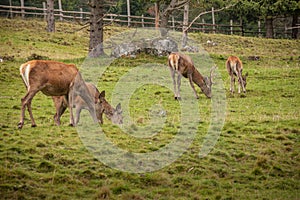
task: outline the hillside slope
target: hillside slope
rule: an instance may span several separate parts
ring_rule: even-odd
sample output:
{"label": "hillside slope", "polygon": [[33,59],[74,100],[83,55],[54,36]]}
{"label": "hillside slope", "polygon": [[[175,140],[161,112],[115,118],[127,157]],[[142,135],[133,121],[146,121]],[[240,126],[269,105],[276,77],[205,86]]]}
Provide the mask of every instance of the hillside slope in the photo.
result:
{"label": "hillside slope", "polygon": [[[82,136],[76,128],[68,126],[68,113],[63,115],[61,127],[54,126],[53,117],[55,110],[50,97],[39,94],[35,97],[32,103],[34,117],[38,126],[34,128],[30,128],[30,122],[27,112],[24,129],[17,130],[21,104],[20,99],[25,95],[26,91],[19,74],[19,66],[34,54],[47,58],[76,64],[80,67],[87,55],[88,39],[88,30],[74,31],[80,29],[79,25],[68,23],[57,23],[57,32],[50,34],[44,31],[45,23],[37,20],[0,19],[0,56],[4,57],[4,61],[0,64],[0,199],[121,199],[127,200],[158,199],[172,200],[185,199],[294,199],[300,199],[300,121],[300,69],[300,42],[292,40],[272,40],[259,38],[191,33],[191,37],[205,49],[219,68],[220,78],[223,82],[226,96],[226,116],[223,129],[212,151],[204,158],[198,157],[210,125],[212,104],[198,89],[200,100],[192,99],[199,110],[196,126],[188,127],[191,132],[196,132],[193,142],[177,160],[157,171],[141,173],[131,173],[118,170],[104,164],[94,157],[84,144]],[[102,129],[106,137],[116,146],[129,152],[125,157],[130,157],[130,151],[144,154],[158,151],[171,143],[181,130],[180,115],[186,108],[173,99],[173,90],[153,84],[146,84],[136,89],[131,96],[129,102],[130,114],[134,123],[130,128],[133,131],[148,124],[152,115],[160,111],[165,111],[161,115],[165,121],[159,133],[144,137],[133,137],[130,132],[125,132],[105,119]],[[153,70],[162,75],[166,71],[167,80],[172,81],[168,71],[161,68],[166,66],[166,57],[158,57],[142,54],[134,58],[126,58],[116,59],[97,81],[98,90],[105,90],[108,101],[112,100],[117,83],[139,66],[154,64]],[[224,65],[227,56],[232,54],[240,56],[244,63],[244,71],[249,73],[247,93],[230,95],[229,90],[229,79]],[[121,32],[127,28],[109,26],[105,28],[105,38]],[[105,153],[112,154],[108,159],[114,161],[113,153],[108,150],[99,148]],[[248,56],[259,56],[260,60],[248,60]],[[212,47],[207,44],[208,39],[218,44]],[[187,85],[188,81],[182,78],[182,84]],[[95,74],[100,73],[95,67]]]}

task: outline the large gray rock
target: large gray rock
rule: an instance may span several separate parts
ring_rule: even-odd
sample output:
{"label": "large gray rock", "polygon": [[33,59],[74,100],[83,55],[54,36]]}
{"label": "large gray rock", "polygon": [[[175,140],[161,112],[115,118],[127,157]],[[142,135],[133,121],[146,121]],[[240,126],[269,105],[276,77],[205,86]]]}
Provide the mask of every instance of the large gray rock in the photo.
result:
{"label": "large gray rock", "polygon": [[177,52],[178,50],[178,46],[176,42],[174,40],[167,38],[166,39],[158,38],[159,39],[154,39],[152,42],[152,48],[156,50],[157,50],[157,55],[159,56],[163,56],[167,55],[172,52]]}
{"label": "large gray rock", "polygon": [[111,54],[111,56],[116,57],[129,56],[135,55],[140,49],[140,48],[137,44],[133,43],[122,43],[124,44],[117,45],[113,50]]}
{"label": "large gray rock", "polygon": [[169,38],[158,38],[151,40],[149,39],[138,41],[127,43],[125,43],[115,46],[112,51],[111,56],[116,57],[116,58],[125,56],[134,57],[138,54],[143,52],[145,53],[154,55],[159,56],[165,56],[172,52],[176,52],[178,51],[178,47],[177,43],[173,40]]}

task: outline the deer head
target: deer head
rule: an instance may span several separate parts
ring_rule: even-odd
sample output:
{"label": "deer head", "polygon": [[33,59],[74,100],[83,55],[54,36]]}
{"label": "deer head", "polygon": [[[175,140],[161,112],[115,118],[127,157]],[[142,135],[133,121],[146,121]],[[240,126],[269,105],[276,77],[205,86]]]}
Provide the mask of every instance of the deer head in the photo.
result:
{"label": "deer head", "polygon": [[112,121],[112,123],[117,124],[123,124],[123,119],[121,105],[120,103],[114,108],[106,101],[105,96],[105,91],[102,91],[99,96],[100,101],[99,101],[102,112],[102,113],[104,112],[108,119]]}
{"label": "deer head", "polygon": [[[240,84],[243,84],[245,89],[246,89],[247,81],[248,73],[247,71],[245,75],[242,75],[242,83]],[[240,80],[239,81],[240,83]]]}
{"label": "deer head", "polygon": [[210,69],[210,73],[209,77],[206,77],[205,75],[204,80],[207,90],[204,90],[205,95],[209,98],[211,98],[212,95],[211,94],[212,85],[214,84],[213,79],[214,75],[213,74],[214,70],[218,67],[216,65],[214,66]]}
{"label": "deer head", "polygon": [[111,116],[112,123],[117,124],[123,124],[123,119],[121,105],[119,102],[118,104],[114,110],[112,117]]}

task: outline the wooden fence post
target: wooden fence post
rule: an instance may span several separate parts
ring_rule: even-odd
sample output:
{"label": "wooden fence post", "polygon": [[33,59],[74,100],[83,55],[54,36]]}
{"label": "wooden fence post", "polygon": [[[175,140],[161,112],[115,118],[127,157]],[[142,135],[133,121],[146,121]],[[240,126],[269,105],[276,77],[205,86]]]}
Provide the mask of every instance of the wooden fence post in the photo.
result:
{"label": "wooden fence post", "polygon": [[60,21],[63,21],[63,13],[62,10],[63,12],[62,8],[62,4],[61,0],[58,0],[59,7],[59,11]]}
{"label": "wooden fence post", "polygon": [[[10,9],[10,17],[12,20],[13,16],[12,9],[11,7]],[[12,0],[9,0],[9,2],[10,8],[12,5]]]}
{"label": "wooden fence post", "polygon": [[230,34],[233,35],[233,20],[230,20]]}
{"label": "wooden fence post", "polygon": [[44,21],[47,21],[47,17],[46,6],[46,2],[42,2],[43,6],[43,11]]}
{"label": "wooden fence post", "polygon": [[142,27],[144,27],[144,15],[142,13],[142,20],[141,18],[142,23]]}
{"label": "wooden fence post", "polygon": [[24,3],[24,0],[20,0],[21,6],[21,14],[23,20],[25,17]]}
{"label": "wooden fence post", "polygon": [[130,15],[131,17],[130,12],[130,0],[127,0],[127,9],[128,23],[128,27],[130,27],[130,22],[131,20]]}
{"label": "wooden fence post", "polygon": [[172,23],[173,31],[175,31],[175,19],[173,15],[172,17]]}
{"label": "wooden fence post", "polygon": [[286,22],[285,24],[285,29],[284,27],[285,32],[284,30],[285,36],[285,38],[288,38],[288,30]]}
{"label": "wooden fence post", "polygon": [[[202,28],[202,32],[206,33],[205,32],[205,26],[203,25]],[[205,23],[205,19],[203,18],[202,18],[202,24],[206,24]]]}
{"label": "wooden fence post", "polygon": [[213,6],[212,9],[212,19],[213,29],[213,33],[217,32],[216,31],[215,22],[214,7]]}
{"label": "wooden fence post", "polygon": [[80,20],[82,23],[83,19],[83,8],[80,8]]}
{"label": "wooden fence post", "polygon": [[157,1],[155,4],[155,28],[158,29],[159,27],[159,7]]}
{"label": "wooden fence post", "polygon": [[258,37],[261,37],[261,21],[259,19],[258,24]]}

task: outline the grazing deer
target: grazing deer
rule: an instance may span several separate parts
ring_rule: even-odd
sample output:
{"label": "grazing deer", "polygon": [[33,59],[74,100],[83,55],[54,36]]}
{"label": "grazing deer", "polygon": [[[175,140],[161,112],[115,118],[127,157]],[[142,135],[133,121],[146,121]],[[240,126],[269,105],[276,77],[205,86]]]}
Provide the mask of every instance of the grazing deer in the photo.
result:
{"label": "grazing deer", "polygon": [[231,93],[234,93],[235,80],[235,76],[239,77],[238,78],[238,93],[242,92],[241,91],[241,87],[242,87],[244,94],[246,91],[246,79],[248,75],[248,73],[247,73],[244,75],[242,75],[243,65],[241,61],[238,57],[234,56],[229,56],[226,62],[226,67],[231,79],[230,89]]}
{"label": "grazing deer", "polygon": [[[170,69],[171,75],[173,80],[174,90],[175,99],[181,100],[180,93],[181,77],[184,76],[184,77],[189,79],[190,84],[193,90],[194,94],[197,99],[199,98],[196,91],[193,83],[194,83],[201,88],[202,92],[209,98],[211,98],[212,94],[211,93],[211,88],[213,83],[212,80],[212,75],[213,71],[216,67],[215,66],[211,68],[209,77],[203,77],[197,69],[196,69],[192,60],[188,55],[185,55],[181,53],[175,52],[174,52],[169,55],[168,60],[168,65]],[[177,87],[176,89],[176,84],[175,75],[176,71],[178,75],[177,78]]]}
{"label": "grazing deer", "polygon": [[[115,110],[106,100],[105,97],[105,91],[99,92],[95,85],[91,83],[86,83],[86,85],[91,95],[94,99],[96,104],[95,107],[97,118],[99,122],[99,123],[103,124],[103,113],[105,114],[108,119],[112,121],[112,123],[117,124],[122,124],[123,122],[122,111],[120,103],[117,106]],[[56,113],[54,116],[55,123],[60,126],[60,118],[66,109],[67,108],[67,104],[66,100],[64,96],[52,96],[56,109]],[[74,102],[73,107],[74,105],[76,110],[75,119],[75,124],[79,124],[80,114],[82,109],[86,109],[89,110],[89,108],[82,98],[79,96],[74,97]]]}
{"label": "grazing deer", "polygon": [[27,107],[31,119],[32,127],[36,126],[33,116],[32,112],[31,103],[34,96],[40,91],[48,96],[65,96],[66,100],[66,104],[70,110],[70,119],[71,125],[75,125],[73,115],[72,109],[73,95],[76,94],[81,96],[87,104],[90,109],[90,113],[95,122],[97,122],[97,119],[94,107],[94,102],[88,91],[86,84],[83,80],[81,75],[75,65],[62,63],[61,62],[42,60],[33,60],[25,63],[20,66],[20,73],[22,77],[24,83],[27,89],[27,93],[21,100],[22,104],[21,113],[21,118],[17,128],[21,129],[24,124],[25,108]]}

